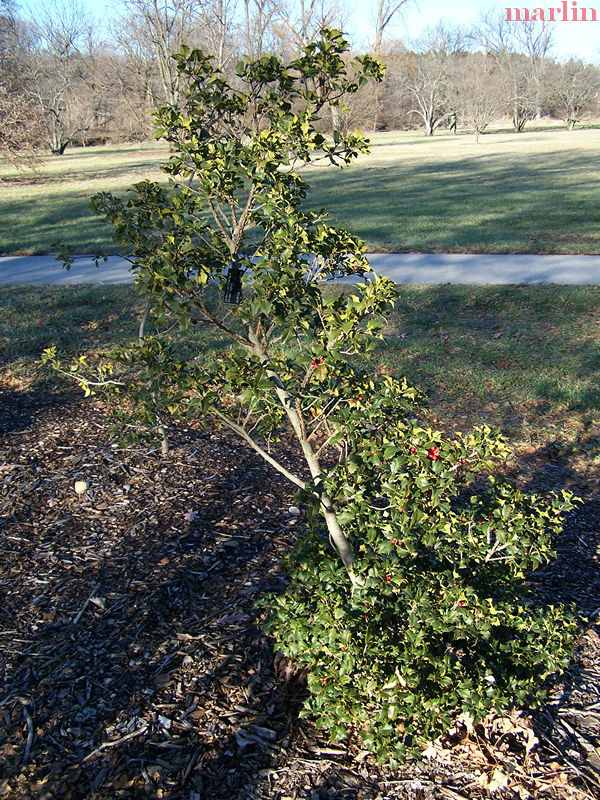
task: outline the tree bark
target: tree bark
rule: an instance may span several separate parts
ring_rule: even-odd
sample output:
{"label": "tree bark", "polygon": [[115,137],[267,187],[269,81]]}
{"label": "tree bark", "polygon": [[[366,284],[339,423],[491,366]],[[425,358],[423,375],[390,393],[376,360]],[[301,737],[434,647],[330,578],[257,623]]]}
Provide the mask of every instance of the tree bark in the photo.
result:
{"label": "tree bark", "polygon": [[[252,352],[259,358],[268,377],[273,380],[275,391],[292,427],[300,445],[314,484],[317,488],[322,479],[322,473],[318,457],[304,431],[303,421],[296,407],[295,399],[284,386],[276,372],[269,367],[269,360],[265,349],[257,334],[253,329],[249,328],[248,338],[252,344]],[[326,491],[317,491],[321,512],[326,523],[331,542],[340,556],[353,585],[359,582],[353,571],[353,566],[355,558],[351,547],[338,521],[333,501]]]}

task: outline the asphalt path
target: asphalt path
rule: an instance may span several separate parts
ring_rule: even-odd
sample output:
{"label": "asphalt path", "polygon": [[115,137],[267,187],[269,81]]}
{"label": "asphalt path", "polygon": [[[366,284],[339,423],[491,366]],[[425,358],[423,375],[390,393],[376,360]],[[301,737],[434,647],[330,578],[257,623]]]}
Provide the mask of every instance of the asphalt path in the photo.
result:
{"label": "asphalt path", "polygon": [[[468,254],[410,254],[375,254],[367,256],[375,272],[387,276],[399,284],[527,284],[600,285],[600,255],[490,255]],[[119,284],[132,282],[132,275],[129,271],[129,263],[120,257],[114,256],[96,266],[91,256],[76,256],[70,271],[66,271],[52,255],[46,256],[0,256],[0,285],[18,285]]]}

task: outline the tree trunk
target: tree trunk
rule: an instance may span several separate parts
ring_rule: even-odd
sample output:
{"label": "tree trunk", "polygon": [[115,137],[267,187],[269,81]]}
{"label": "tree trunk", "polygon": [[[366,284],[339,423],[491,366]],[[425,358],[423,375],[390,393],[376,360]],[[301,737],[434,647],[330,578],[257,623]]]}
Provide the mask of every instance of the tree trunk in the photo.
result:
{"label": "tree trunk", "polygon": [[340,128],[340,120],[339,107],[332,104],[331,109],[331,113],[332,131],[339,130]]}
{"label": "tree trunk", "polygon": [[61,141],[54,144],[51,148],[51,154],[56,156],[60,156],[64,155],[64,153],[68,145],[69,141]]}
{"label": "tree trunk", "polygon": [[373,132],[377,132],[379,125],[380,116],[381,92],[381,84],[376,84],[373,88],[374,95],[373,100],[373,126],[372,128]]}
{"label": "tree trunk", "polygon": [[[315,486],[319,486],[322,478],[321,466],[317,455],[305,434],[303,421],[295,403],[295,399],[284,386],[278,374],[270,368],[267,354],[255,330],[249,327],[249,339],[253,344],[252,350],[261,362],[267,375],[274,383],[274,389],[279,401],[287,416],[301,448]],[[339,554],[353,584],[359,582],[353,572],[354,554],[337,518],[333,501],[326,491],[319,491],[318,494],[321,513],[326,523],[331,542]]]}

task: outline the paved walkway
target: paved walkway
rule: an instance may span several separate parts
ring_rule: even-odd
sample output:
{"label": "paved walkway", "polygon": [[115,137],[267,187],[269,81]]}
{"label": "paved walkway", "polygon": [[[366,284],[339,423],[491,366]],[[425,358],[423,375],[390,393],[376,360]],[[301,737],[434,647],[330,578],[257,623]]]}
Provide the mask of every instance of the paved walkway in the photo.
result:
{"label": "paved walkway", "polygon": [[[442,284],[446,283],[465,284],[600,284],[600,255],[582,256],[550,255],[399,254],[375,254],[368,257],[376,272],[386,275],[398,283]],[[0,256],[0,285],[54,284],[59,285],[90,283],[115,284],[132,282],[132,277],[128,270],[129,263],[115,255],[96,269],[92,257],[77,257],[69,273],[51,256]]]}

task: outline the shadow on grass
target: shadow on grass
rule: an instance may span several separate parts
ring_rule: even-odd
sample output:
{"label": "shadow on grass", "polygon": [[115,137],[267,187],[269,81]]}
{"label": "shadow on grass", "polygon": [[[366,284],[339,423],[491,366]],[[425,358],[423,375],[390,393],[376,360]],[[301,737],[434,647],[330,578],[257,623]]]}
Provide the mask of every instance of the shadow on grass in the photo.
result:
{"label": "shadow on grass", "polygon": [[[46,176],[47,183],[62,183],[70,181],[81,182],[81,188],[85,189],[85,181],[94,181],[106,179],[108,183],[119,182],[123,177],[128,178],[127,185],[132,185],[137,182],[146,179],[150,175],[157,179],[158,162],[154,164],[143,159],[138,161],[125,161],[102,168],[101,166],[66,172],[58,176]],[[160,161],[165,161],[169,154],[165,152],[165,158]],[[161,178],[166,182],[166,175]]]}
{"label": "shadow on grass", "polygon": [[[0,381],[10,390],[16,383],[26,385],[31,392],[45,388],[74,386],[48,368],[42,366],[40,360],[44,349],[56,345],[58,357],[66,369],[74,358],[84,353],[94,355],[130,345],[137,342],[143,303],[130,285],[79,285],[58,287],[41,285],[33,287],[4,286],[0,303]],[[212,354],[227,347],[223,339],[204,328],[198,327],[180,337],[181,352],[183,356],[201,358],[208,353]],[[150,333],[152,329],[149,323],[145,332]]]}
{"label": "shadow on grass", "polygon": [[10,384],[10,378],[15,377],[28,382],[33,390],[35,386],[51,379],[51,370],[42,368],[40,361],[43,351],[56,344],[60,359],[66,362],[85,351],[127,344],[137,337],[141,309],[140,301],[130,286],[96,286],[88,285],[59,287],[47,286],[25,287],[3,287],[0,303],[2,310],[0,325],[0,367],[4,374],[4,380]]}
{"label": "shadow on grass", "polygon": [[426,287],[406,286],[400,288],[400,299],[385,331],[385,340],[376,350],[374,360],[376,369],[406,375],[409,382],[425,390],[434,405],[464,410],[471,414],[471,425],[478,422],[509,423],[512,429],[521,423],[523,414],[544,413],[566,418],[571,411],[595,414],[600,407],[600,352],[596,332],[599,316],[600,291],[599,287],[519,286],[475,287],[443,285]]}
{"label": "shadow on grass", "polygon": [[[56,250],[55,243],[59,241],[64,245],[72,246],[76,250],[114,252],[115,246],[112,240],[113,229],[111,225],[93,212],[90,203],[90,193],[64,192],[49,192],[43,197],[0,203],[0,212],[4,220],[3,230],[0,236],[0,253],[11,254],[17,252],[26,252],[31,254],[50,253]],[[32,214],[32,203],[36,209]]]}
{"label": "shadow on grass", "polygon": [[[459,252],[464,249],[479,252],[560,252],[560,243],[544,237],[577,233],[593,234],[594,209],[592,203],[594,188],[600,186],[600,176],[589,171],[589,157],[584,153],[547,152],[542,158],[532,158],[530,153],[512,154],[510,158],[485,151],[480,155],[461,159],[389,162],[385,166],[365,160],[345,171],[315,171],[308,176],[312,189],[308,205],[328,208],[334,220],[366,240],[368,246],[400,252],[406,251]],[[598,252],[598,243],[582,241],[577,249],[581,252]]]}
{"label": "shadow on grass", "polygon": [[[547,152],[525,150],[499,154],[483,140],[474,154],[456,158],[456,147],[448,148],[448,158],[426,154],[416,162],[401,155],[414,145],[423,147],[426,137],[395,141],[390,137],[373,143],[374,153],[396,144],[393,156],[386,162],[363,160],[344,171],[316,169],[305,174],[312,189],[308,207],[329,208],[335,221],[367,241],[368,248],[398,251],[540,253],[578,252],[597,253],[600,249],[595,228],[597,191],[600,186],[600,173],[591,167],[588,152],[549,148]],[[39,192],[24,199],[13,198],[1,208],[4,224],[0,242],[0,252],[46,252],[57,238],[81,251],[100,247],[111,250],[111,227],[93,215],[89,206],[89,193],[83,181],[80,190]],[[152,167],[141,154],[124,149],[123,154],[132,156],[132,163],[114,164],[108,159],[120,151],[111,149],[106,153],[107,165],[85,167],[85,155],[102,160],[102,153],[76,155],[75,167],[81,166],[82,173],[65,160],[67,177],[107,180],[107,188],[136,171],[127,182],[133,183]],[[471,136],[450,137],[461,146],[470,142]],[[164,160],[169,154],[157,152],[157,160]]]}

